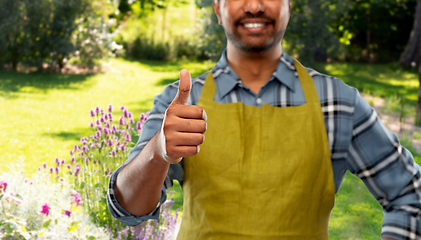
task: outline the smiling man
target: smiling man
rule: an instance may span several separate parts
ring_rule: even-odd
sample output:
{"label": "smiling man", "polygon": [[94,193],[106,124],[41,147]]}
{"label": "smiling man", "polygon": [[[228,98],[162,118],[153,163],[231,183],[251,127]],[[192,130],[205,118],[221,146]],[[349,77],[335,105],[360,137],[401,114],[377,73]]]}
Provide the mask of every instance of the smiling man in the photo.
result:
{"label": "smiling man", "polygon": [[328,239],[328,224],[336,193],[340,187],[347,169],[360,178],[384,209],[382,239],[421,239],[421,168],[414,161],[411,153],[401,146],[396,136],[383,125],[372,108],[360,97],[357,91],[337,79],[304,67],[284,52],[281,43],[290,16],[292,0],[215,0],[214,5],[215,12],[227,35],[227,47],[219,61],[211,71],[191,80],[188,70],[181,70],[180,80],[166,87],[163,93],[155,97],[153,107],[137,144],[130,153],[128,161],[112,174],[107,200],[111,213],[126,225],[136,225],[148,219],[158,218],[160,205],[166,200],[165,190],[172,186],[172,180],[176,179],[183,185],[184,211],[178,239],[289,239],[293,240],[316,239]]}

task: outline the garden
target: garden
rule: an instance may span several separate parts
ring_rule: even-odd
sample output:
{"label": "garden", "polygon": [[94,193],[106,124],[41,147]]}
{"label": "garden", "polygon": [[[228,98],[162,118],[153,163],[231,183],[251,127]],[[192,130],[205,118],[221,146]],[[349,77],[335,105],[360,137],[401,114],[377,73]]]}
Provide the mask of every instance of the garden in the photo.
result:
{"label": "garden", "polygon": [[[109,175],[126,161],[128,153],[138,139],[153,103],[153,97],[163,91],[165,86],[177,80],[181,69],[189,69],[194,78],[213,67],[218,50],[224,47],[220,29],[213,29],[206,21],[208,1],[146,1],[92,1],[99,5],[88,10],[74,9],[82,15],[62,10],[57,16],[66,12],[69,23],[79,23],[68,34],[72,41],[58,43],[51,33],[53,29],[45,29],[45,36],[52,37],[34,40],[38,45],[44,39],[52,51],[47,54],[36,50],[35,45],[26,46],[24,41],[32,38],[30,34],[14,35],[15,42],[0,36],[0,43],[9,48],[9,53],[0,52],[0,117],[2,121],[0,137],[0,239],[174,239],[183,214],[183,197],[180,185],[176,182],[168,192],[168,201],[161,207],[160,220],[151,220],[134,227],[125,226],[113,218],[107,209],[106,198]],[[334,76],[359,90],[387,124],[399,123],[402,127],[397,131],[402,145],[411,151],[417,164],[421,164],[421,151],[415,147],[421,140],[421,129],[415,126],[419,85],[417,68],[406,68],[393,61],[383,62],[378,47],[385,43],[372,44],[371,55],[362,49],[360,27],[335,17],[329,24],[343,30],[331,34],[337,41],[337,49],[325,49],[326,60],[307,61],[317,71]],[[330,239],[379,239],[383,217],[382,208],[360,180],[348,172],[337,196],[329,227]],[[306,41],[298,42],[297,23],[301,19],[294,19],[291,28],[291,38],[286,40],[286,47],[293,56],[299,59],[322,49],[306,49]],[[5,1],[0,7],[0,26],[8,26],[16,20],[5,19],[6,13],[1,12],[7,2],[20,3],[28,7],[29,1]],[[210,37],[200,40],[191,30],[192,22],[200,22],[199,31],[206,31]],[[195,11],[195,18],[179,20],[181,11]],[[351,13],[365,6],[344,6],[336,4],[337,8],[347,8]],[[296,12],[306,11],[301,2],[297,0]],[[38,10],[54,1],[39,1]],[[23,19],[32,13],[21,11],[17,19]],[[382,5],[395,6],[396,13],[402,9],[385,0]],[[416,1],[400,1],[414,8]],[[87,2],[72,0],[68,6]],[[157,30],[144,26],[155,22]],[[391,59],[397,49],[389,49]],[[407,39],[399,47],[403,52]],[[42,22],[55,21],[50,19],[38,19]],[[184,32],[184,37],[177,36],[176,32]],[[319,39],[322,45],[327,43],[326,39]],[[19,54],[8,54],[15,49]],[[385,103],[377,108],[379,100]],[[352,34],[350,39],[344,30]]]}

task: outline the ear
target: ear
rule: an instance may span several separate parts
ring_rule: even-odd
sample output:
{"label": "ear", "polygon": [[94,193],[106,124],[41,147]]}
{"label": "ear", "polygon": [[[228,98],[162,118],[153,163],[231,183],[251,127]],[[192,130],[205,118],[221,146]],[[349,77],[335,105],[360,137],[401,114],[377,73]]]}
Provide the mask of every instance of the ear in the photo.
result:
{"label": "ear", "polygon": [[289,0],[289,13],[291,13],[292,1],[293,0]]}
{"label": "ear", "polygon": [[220,15],[220,1],[222,0],[213,0],[213,5],[215,13],[218,19],[218,24],[220,24],[221,26],[222,23]]}

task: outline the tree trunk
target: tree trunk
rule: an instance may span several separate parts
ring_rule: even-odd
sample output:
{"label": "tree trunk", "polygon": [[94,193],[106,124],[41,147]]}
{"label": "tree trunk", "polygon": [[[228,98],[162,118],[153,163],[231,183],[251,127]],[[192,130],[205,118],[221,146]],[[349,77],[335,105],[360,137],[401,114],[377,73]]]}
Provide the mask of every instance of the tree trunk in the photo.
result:
{"label": "tree trunk", "polygon": [[411,67],[414,63],[418,66],[420,61],[421,41],[421,0],[418,0],[416,7],[415,17],[414,19],[413,30],[411,31],[410,38],[406,47],[402,55],[400,60],[400,64],[405,67]]}

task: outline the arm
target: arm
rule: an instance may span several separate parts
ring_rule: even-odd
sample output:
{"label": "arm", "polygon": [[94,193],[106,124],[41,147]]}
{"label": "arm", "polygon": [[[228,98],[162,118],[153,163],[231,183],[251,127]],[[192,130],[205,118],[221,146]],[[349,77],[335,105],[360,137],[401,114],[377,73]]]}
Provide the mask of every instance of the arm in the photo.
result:
{"label": "arm", "polygon": [[385,127],[371,107],[357,94],[353,119],[354,124],[352,140],[348,150],[347,168],[355,175],[362,179],[362,180],[369,190],[382,206],[384,210],[384,214],[382,230],[382,236],[384,240],[391,239],[421,239],[421,190],[420,186],[421,180],[421,169],[419,165],[415,163],[412,154],[400,145],[398,138]]}
{"label": "arm", "polygon": [[[150,213],[157,205],[161,192],[170,164],[176,164],[184,157],[192,156],[198,153],[198,146],[203,142],[204,138],[203,134],[206,129],[206,124],[203,108],[186,104],[191,87],[191,81],[188,71],[182,71],[180,75],[180,81],[178,93],[165,112],[165,116],[161,128],[158,132],[146,145],[141,152],[130,161],[127,165],[123,166],[116,177],[114,186],[115,202],[131,215],[141,216]],[[113,203],[112,199],[108,199],[109,205]],[[113,213],[114,209],[112,205],[109,210]],[[109,183],[112,185],[112,178]]]}

